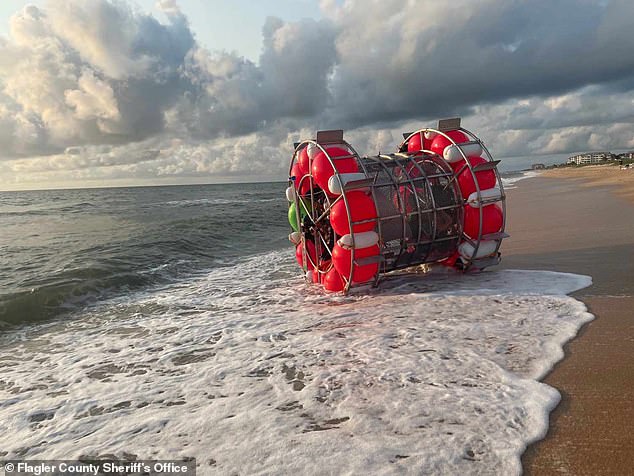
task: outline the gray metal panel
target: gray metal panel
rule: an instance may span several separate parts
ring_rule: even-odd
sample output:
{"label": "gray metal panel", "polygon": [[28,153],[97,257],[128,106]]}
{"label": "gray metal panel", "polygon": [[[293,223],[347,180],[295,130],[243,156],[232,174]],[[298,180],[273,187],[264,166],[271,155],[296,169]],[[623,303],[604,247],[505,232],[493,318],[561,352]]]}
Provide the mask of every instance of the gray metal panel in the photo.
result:
{"label": "gray metal panel", "polygon": [[361,188],[365,188],[370,186],[373,184],[373,180],[369,178],[365,179],[363,179],[347,182],[344,187],[344,190],[347,191],[353,190]]}
{"label": "gray metal panel", "polygon": [[500,160],[493,160],[495,161],[491,161],[477,165],[472,167],[473,172],[477,172],[495,169],[498,164],[499,164]]}
{"label": "gray metal panel", "polygon": [[316,142],[321,144],[330,143],[339,143],[343,142],[343,130],[329,130],[327,131],[318,131],[317,133]]}
{"label": "gray metal panel", "polygon": [[452,118],[439,120],[437,129],[442,132],[459,129],[461,126],[461,118]]}

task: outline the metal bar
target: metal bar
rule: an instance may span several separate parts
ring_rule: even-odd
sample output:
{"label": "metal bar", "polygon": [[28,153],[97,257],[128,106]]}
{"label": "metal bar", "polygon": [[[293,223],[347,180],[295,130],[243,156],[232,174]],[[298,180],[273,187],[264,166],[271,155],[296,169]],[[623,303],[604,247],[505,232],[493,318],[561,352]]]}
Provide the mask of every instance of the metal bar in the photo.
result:
{"label": "metal bar", "polygon": [[372,180],[368,178],[364,179],[352,181],[346,183],[343,188],[343,191],[346,192],[353,190],[364,188],[366,188],[372,185]]}
{"label": "metal bar", "polygon": [[[352,225],[356,225],[369,223],[371,222],[376,223],[377,219],[378,218],[372,218],[368,219],[365,219],[351,222]],[[353,234],[353,232],[351,229],[350,233]]]}
{"label": "metal bar", "polygon": [[[354,271],[355,253],[355,240],[354,225],[352,221],[350,208],[346,196],[345,191],[342,190],[343,193],[339,196],[343,198],[345,204],[349,227],[349,231],[352,239],[350,257],[351,266],[350,273],[348,278],[344,277],[345,284],[344,289],[344,293],[347,294],[352,284]],[[351,145],[344,141],[345,144],[352,153],[358,165],[360,165],[364,170],[365,175],[368,176],[362,161],[356,151]],[[334,163],[331,162],[337,176],[341,188],[343,189],[343,184],[340,176],[337,170],[334,166]],[[375,283],[378,282],[379,276],[378,271],[375,279]],[[375,209],[376,207],[376,200],[375,202]]]}
{"label": "metal bar", "polygon": [[[316,212],[314,192],[314,184],[312,174],[312,158],[308,154],[308,150],[306,150],[309,161],[308,167],[310,194],[311,210],[306,212],[313,224],[313,241],[315,244],[315,258],[318,263],[313,263],[313,269],[318,271],[321,252],[321,240],[318,240],[316,235],[319,234],[317,230],[316,223],[314,219],[314,215]],[[304,249],[303,253],[310,258],[306,249]],[[304,180],[303,176],[302,180]]]}
{"label": "metal bar", "polygon": [[493,197],[495,198],[486,199],[481,201],[482,206],[484,206],[500,202],[503,200],[503,197]]}
{"label": "metal bar", "polygon": [[[450,205],[442,207],[438,207],[434,210],[441,211],[460,208],[464,205],[461,203],[457,203],[459,204]],[[400,218],[403,214],[399,214],[397,215],[390,215],[378,218],[378,220],[384,221],[391,220],[396,218]],[[422,214],[433,213],[434,209],[426,209],[419,212]],[[417,212],[410,212],[404,214],[409,217],[417,214]],[[366,223],[373,220],[365,220]],[[355,222],[358,223],[360,222]]]}
{"label": "metal bar", "polygon": [[318,223],[320,221],[328,214],[329,214],[332,207],[337,202],[342,199],[343,195],[344,194],[341,194],[331,203],[326,207],[324,211],[314,223]]}
{"label": "metal bar", "polygon": [[[375,191],[375,185],[373,184],[370,188],[371,195],[377,212],[377,217],[378,219],[378,211],[379,209]],[[381,221],[377,220],[377,227],[379,238],[381,244],[383,237],[381,226]],[[370,176],[364,160],[359,160],[359,165],[360,163],[362,169],[366,176]],[[380,277],[380,265],[379,268],[379,272],[376,274],[373,285],[377,287]],[[375,182],[378,177],[378,173],[375,177]],[[384,262],[384,273],[385,271],[385,264]]]}
{"label": "metal bar", "polygon": [[454,176],[453,172],[449,173],[450,172],[445,172],[436,174],[428,175],[427,175],[423,177],[417,177],[399,183],[419,182],[425,182],[429,179],[436,178],[450,178]]}
{"label": "metal bar", "polygon": [[442,238],[437,238],[436,240],[432,240],[422,241],[411,243],[412,246],[424,245],[429,244],[437,243],[447,241],[457,240],[456,241],[460,240],[460,236],[458,235],[452,235],[454,236],[450,236]]}
{"label": "metal bar", "polygon": [[510,235],[504,232],[495,232],[497,233],[492,233],[481,236],[483,240],[499,240],[510,237]]}
{"label": "metal bar", "polygon": [[455,180],[456,182],[460,174],[464,171],[467,166],[465,162],[465,164],[459,170],[454,172],[452,177],[444,188],[443,190],[446,190]]}
{"label": "metal bar", "polygon": [[[341,198],[344,202],[352,239],[351,260],[351,265],[350,274],[347,278],[342,276],[345,282],[344,291],[343,289],[344,295],[348,293],[352,280],[353,270],[353,262],[355,253],[354,244],[354,234],[352,231],[350,208],[345,193],[343,193],[331,204],[328,198],[328,194],[324,192],[328,205],[318,221],[325,217],[325,214],[330,212],[331,207]],[[323,152],[333,170],[333,175],[336,176],[340,186],[343,185],[338,171],[330,155],[322,145],[323,141],[321,142],[318,140],[315,145]],[[321,131],[322,135],[318,132],[318,139],[321,137],[324,141],[333,137],[339,141],[337,142],[347,146],[356,154],[352,148],[343,139],[343,131],[335,131],[337,135],[328,136],[327,133],[334,131]],[[329,248],[329,252],[332,257],[332,252]]]}
{"label": "metal bar", "polygon": [[[504,188],[500,174],[496,166],[496,168],[492,170],[494,171],[496,178],[497,185],[500,190],[502,210],[502,227],[500,231],[503,232],[505,231],[506,223],[506,196],[504,190]],[[486,145],[482,141],[481,145],[484,153],[489,161],[494,161]],[[502,242],[502,240],[498,240],[495,252],[498,252]]]}
{"label": "metal bar", "polygon": [[345,156],[341,156],[331,157],[331,160],[340,160],[353,158],[357,158],[356,156],[352,155],[343,155]]}
{"label": "metal bar", "polygon": [[481,144],[481,142],[479,139],[458,143],[457,143],[452,144],[462,149],[464,147],[470,145]]}
{"label": "metal bar", "polygon": [[363,266],[376,263],[380,263],[383,259],[384,258],[380,255],[377,255],[373,256],[356,259],[354,263],[355,264],[359,266]]}
{"label": "metal bar", "polygon": [[[436,202],[429,178],[423,167],[415,160],[414,161],[415,166],[426,180],[425,181],[425,189],[429,195],[432,206],[431,214],[432,213],[432,231],[431,242],[435,241],[437,233],[437,217],[438,219]],[[417,241],[420,241],[420,236],[422,229],[422,214],[419,210],[419,232]],[[429,246],[423,258],[421,258],[421,262],[426,262],[431,252],[432,246]],[[423,144],[424,132],[419,131],[421,141],[421,145]],[[419,201],[416,193],[417,202]]]}
{"label": "metal bar", "polygon": [[[478,202],[482,200],[481,194],[478,181],[472,166],[465,153],[453,139],[439,129],[437,133],[445,137],[452,144],[458,146],[457,149],[465,163],[463,167],[455,175],[456,179],[465,169],[465,167],[468,168],[473,179],[476,190]],[[476,256],[480,243],[482,233],[483,221],[483,214],[482,207],[480,204],[479,209],[479,227],[478,236],[474,245],[471,241],[474,250],[472,256]],[[475,135],[459,126],[454,129],[464,133],[469,137],[471,137],[473,142],[477,142],[482,145],[478,138]],[[471,263],[471,258],[462,258],[467,260],[465,271],[467,270]],[[463,236],[467,236],[463,233],[463,227],[461,231]],[[464,228],[464,223],[462,223],[462,224]]]}
{"label": "metal bar", "polygon": [[[386,165],[384,160],[379,160],[378,163],[383,167],[385,172],[389,176],[392,181],[392,185],[396,193],[397,200],[399,204],[399,209],[404,210],[405,208],[403,203],[402,198],[399,193],[398,187],[398,183],[395,181],[394,176]],[[397,261],[403,253],[405,242],[405,237],[407,228],[407,224],[406,220],[404,216],[400,215],[402,223],[401,245],[399,255],[397,258]],[[396,161],[396,166],[401,166],[400,162]],[[385,159],[385,156],[382,155],[378,157]],[[392,159],[388,157],[388,160],[392,160]],[[378,207],[377,210],[378,213]]]}
{"label": "metal bar", "polygon": [[[416,208],[416,213],[418,220],[418,229],[416,241],[420,241],[421,237],[422,229],[422,220],[420,207],[420,203],[414,182],[412,179],[411,174],[407,171],[407,167],[401,167],[401,170],[405,173],[407,177],[411,188],[411,192],[415,200]],[[416,158],[408,158],[410,163],[415,164],[415,167],[419,168],[417,163]],[[405,218],[409,215],[406,209],[400,212],[405,214]],[[427,180],[427,178],[423,171],[424,184]],[[399,190],[397,188],[396,192],[400,196]],[[397,262],[401,255],[398,255]]]}
{"label": "metal bar", "polygon": [[493,160],[495,161],[490,161],[485,163],[479,164],[473,167],[473,171],[476,172],[491,170],[495,169],[500,161],[501,160]]}
{"label": "metal bar", "polygon": [[[382,246],[382,231],[381,224],[379,220],[379,209],[377,197],[375,191],[376,182],[379,176],[378,172],[370,174],[366,164],[365,160],[359,159],[359,163],[364,174],[368,177],[367,182],[368,180],[367,186],[369,189],[375,208],[377,214],[377,218],[369,221],[374,221],[378,234],[379,239],[378,244],[380,253]],[[372,281],[372,287],[377,287],[381,278],[381,266],[385,269],[385,262],[382,255],[379,253],[379,265]],[[353,263],[363,261],[352,259]]]}

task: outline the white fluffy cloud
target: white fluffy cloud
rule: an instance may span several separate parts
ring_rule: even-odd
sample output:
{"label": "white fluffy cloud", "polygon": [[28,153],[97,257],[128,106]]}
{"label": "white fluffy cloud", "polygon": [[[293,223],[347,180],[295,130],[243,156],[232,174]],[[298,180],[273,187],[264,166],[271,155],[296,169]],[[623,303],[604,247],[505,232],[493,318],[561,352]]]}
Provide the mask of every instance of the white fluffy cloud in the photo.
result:
{"label": "white fluffy cloud", "polygon": [[11,17],[9,38],[0,38],[0,177],[14,185],[45,180],[135,180],[234,177],[284,177],[293,141],[313,135],[316,129],[346,128],[347,137],[362,154],[393,150],[401,139],[400,133],[433,123],[435,118],[462,114],[466,124],[485,140],[497,157],[515,157],[567,153],[590,149],[623,149],[633,147],[634,38],[629,22],[634,15],[634,4],[626,0],[549,1],[459,0],[453,2],[390,0],[322,0],[323,19],[288,22],[269,17],[262,29],[263,47],[258,64],[230,52],[202,49],[175,0],[161,0],[158,4],[168,19],[164,24],[130,4],[113,0],[50,0],[43,9],[30,5]]}

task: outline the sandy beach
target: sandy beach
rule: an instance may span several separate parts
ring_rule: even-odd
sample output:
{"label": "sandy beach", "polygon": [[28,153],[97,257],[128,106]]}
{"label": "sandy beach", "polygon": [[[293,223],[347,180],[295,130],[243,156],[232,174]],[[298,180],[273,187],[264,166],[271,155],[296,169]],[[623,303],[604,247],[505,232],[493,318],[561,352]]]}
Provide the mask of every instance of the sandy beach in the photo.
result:
{"label": "sandy beach", "polygon": [[562,396],[562,401],[551,415],[548,435],[545,439],[529,447],[523,457],[524,474],[542,475],[559,474],[584,475],[631,474],[634,469],[634,455],[631,450],[634,440],[631,430],[634,413],[632,406],[634,365],[634,198],[634,170],[621,170],[617,167],[597,167],[550,170],[536,178],[524,180],[508,192],[508,230],[512,237],[503,246],[504,268],[544,269],[592,275],[593,285],[574,294],[583,301],[597,318],[582,329],[578,336],[566,346],[566,356],[545,379],[546,383],[558,389]]}
{"label": "sandy beach", "polygon": [[581,167],[571,167],[552,169],[543,172],[542,177],[562,179],[578,179],[582,186],[599,187],[605,187],[610,189],[616,194],[634,201],[634,165],[627,169],[621,169],[616,165],[592,165]]}

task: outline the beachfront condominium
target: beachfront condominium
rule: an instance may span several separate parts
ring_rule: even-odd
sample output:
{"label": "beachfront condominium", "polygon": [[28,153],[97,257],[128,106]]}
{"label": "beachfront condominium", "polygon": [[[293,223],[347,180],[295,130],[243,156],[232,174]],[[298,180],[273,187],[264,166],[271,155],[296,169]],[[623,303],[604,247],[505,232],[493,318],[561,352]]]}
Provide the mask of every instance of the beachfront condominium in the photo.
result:
{"label": "beachfront condominium", "polygon": [[580,165],[584,164],[599,163],[604,162],[610,160],[616,160],[616,155],[609,152],[594,152],[592,153],[588,153],[576,155],[568,158],[567,163]]}

